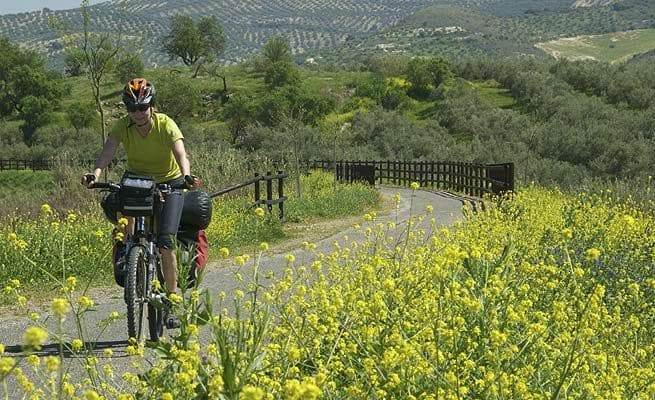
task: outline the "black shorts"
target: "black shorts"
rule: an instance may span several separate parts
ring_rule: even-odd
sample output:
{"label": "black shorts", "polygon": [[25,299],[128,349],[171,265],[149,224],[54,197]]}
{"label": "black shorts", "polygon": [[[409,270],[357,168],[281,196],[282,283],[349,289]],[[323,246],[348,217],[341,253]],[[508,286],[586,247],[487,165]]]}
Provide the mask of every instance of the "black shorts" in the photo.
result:
{"label": "black shorts", "polygon": [[[177,233],[184,205],[184,193],[182,189],[175,189],[166,195],[165,200],[160,209],[158,219],[157,240],[159,248],[174,249],[176,242],[175,238]],[[179,185],[185,181],[180,177],[169,181],[161,182],[173,185]]]}

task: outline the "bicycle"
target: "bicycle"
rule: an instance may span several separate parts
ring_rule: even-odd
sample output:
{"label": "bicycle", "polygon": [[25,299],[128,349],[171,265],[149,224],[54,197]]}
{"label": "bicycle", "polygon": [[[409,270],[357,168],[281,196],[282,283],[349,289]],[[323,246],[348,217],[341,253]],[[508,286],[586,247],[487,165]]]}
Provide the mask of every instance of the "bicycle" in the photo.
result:
{"label": "bicycle", "polygon": [[165,200],[166,195],[177,189],[186,189],[187,185],[156,184],[154,178],[142,176],[128,176],[123,178],[120,184],[111,182],[94,182],[87,187],[91,189],[101,189],[118,194],[119,209],[124,216],[134,217],[134,232],[126,234],[126,240],[124,244],[126,269],[124,289],[124,298],[127,308],[127,317],[128,337],[140,340],[143,333],[144,312],[147,307],[148,328],[151,341],[156,342],[163,336],[164,320],[165,296],[159,289],[152,286],[155,278],[160,282],[164,282],[160,252],[156,244],[156,233],[158,209]]}

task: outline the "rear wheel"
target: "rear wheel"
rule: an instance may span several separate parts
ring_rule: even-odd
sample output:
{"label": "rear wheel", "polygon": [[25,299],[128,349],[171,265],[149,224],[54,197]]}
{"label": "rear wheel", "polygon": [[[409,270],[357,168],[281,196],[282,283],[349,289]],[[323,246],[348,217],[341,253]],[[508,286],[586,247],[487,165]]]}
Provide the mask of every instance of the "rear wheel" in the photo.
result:
{"label": "rear wheel", "polygon": [[163,310],[160,308],[152,304],[148,304],[148,318],[150,337],[151,342],[157,342],[163,335],[163,327],[164,323],[163,318]]}
{"label": "rear wheel", "polygon": [[144,307],[147,300],[147,294],[149,286],[147,255],[145,249],[141,246],[135,246],[129,251],[127,268],[125,280],[125,300],[127,308],[127,316],[128,334],[130,338],[135,338],[140,341],[143,330],[144,314]]}
{"label": "rear wheel", "polygon": [[[164,325],[163,308],[163,304],[160,300],[159,302],[149,302],[148,307],[148,319],[150,338],[151,342],[157,342],[163,335]],[[160,257],[157,257],[157,266],[156,271],[161,271],[161,261]],[[164,280],[161,276],[157,278],[161,281],[160,282]]]}

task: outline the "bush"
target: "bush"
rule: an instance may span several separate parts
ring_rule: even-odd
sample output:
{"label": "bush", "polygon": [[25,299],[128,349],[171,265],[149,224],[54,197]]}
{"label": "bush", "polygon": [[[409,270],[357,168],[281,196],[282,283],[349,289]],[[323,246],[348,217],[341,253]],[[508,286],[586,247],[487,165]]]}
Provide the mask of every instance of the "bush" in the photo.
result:
{"label": "bush", "polygon": [[78,133],[81,129],[90,127],[96,118],[98,113],[94,104],[90,102],[74,102],[69,105],[65,111],[66,113],[66,117],[70,124],[74,127]]}
{"label": "bush", "polygon": [[200,92],[194,85],[190,85],[187,78],[180,77],[179,74],[171,74],[166,78],[156,83],[157,91],[157,96],[155,101],[158,109],[172,118],[180,125],[189,120],[200,108],[202,98]]}
{"label": "bush", "polygon": [[292,64],[288,62],[279,61],[273,63],[266,67],[264,79],[265,83],[269,85],[272,88],[288,85],[297,85],[300,81],[300,75],[296,67]]}
{"label": "bush", "polygon": [[129,54],[126,54],[117,59],[114,69],[114,75],[119,83],[125,83],[132,79],[144,76],[144,65],[139,55],[134,53]]}

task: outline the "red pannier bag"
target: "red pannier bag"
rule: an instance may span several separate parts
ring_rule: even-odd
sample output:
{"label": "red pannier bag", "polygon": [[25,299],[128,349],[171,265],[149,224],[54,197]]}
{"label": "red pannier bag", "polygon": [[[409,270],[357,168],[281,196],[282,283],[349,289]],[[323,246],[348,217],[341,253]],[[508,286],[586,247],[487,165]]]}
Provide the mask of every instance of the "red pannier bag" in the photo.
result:
{"label": "red pannier bag", "polygon": [[204,268],[206,264],[208,255],[208,241],[204,229],[185,228],[181,226],[177,234],[177,241],[178,247],[182,256],[182,260],[180,260],[183,265],[190,265],[189,271],[187,279],[188,287],[195,287],[198,275]]}

